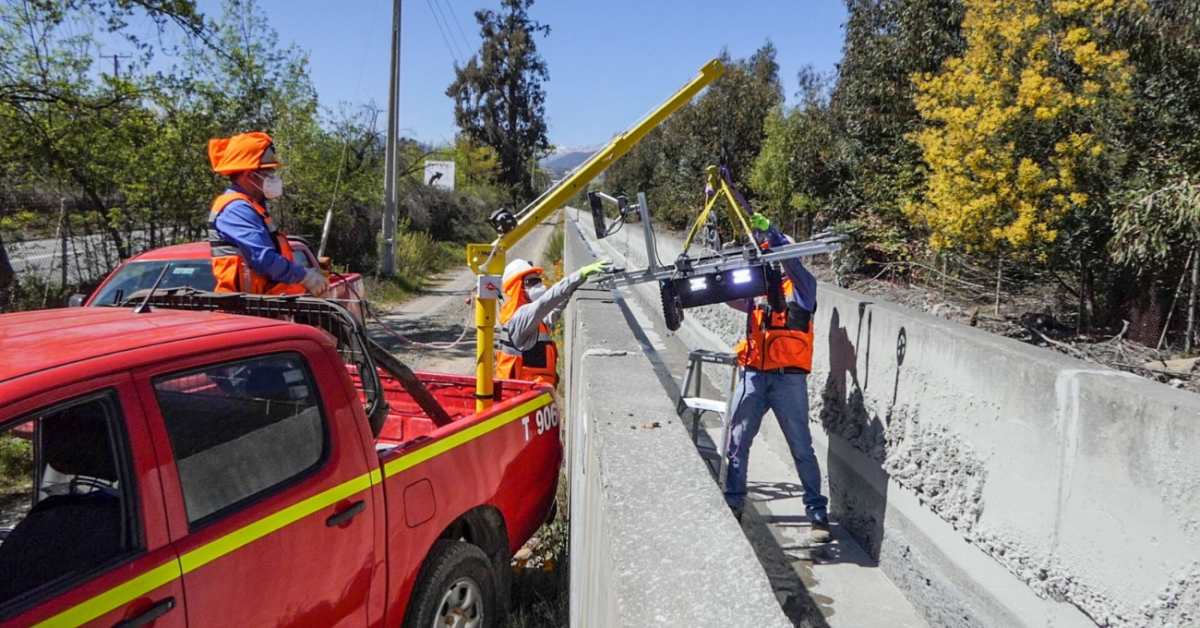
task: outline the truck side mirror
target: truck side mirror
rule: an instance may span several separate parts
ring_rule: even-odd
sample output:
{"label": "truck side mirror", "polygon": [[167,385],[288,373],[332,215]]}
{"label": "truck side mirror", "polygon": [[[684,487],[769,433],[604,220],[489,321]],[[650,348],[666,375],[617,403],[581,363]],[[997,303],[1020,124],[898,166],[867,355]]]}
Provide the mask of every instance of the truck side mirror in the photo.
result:
{"label": "truck side mirror", "polygon": [[88,295],[82,294],[77,293],[70,296],[67,303],[68,307],[82,307]]}

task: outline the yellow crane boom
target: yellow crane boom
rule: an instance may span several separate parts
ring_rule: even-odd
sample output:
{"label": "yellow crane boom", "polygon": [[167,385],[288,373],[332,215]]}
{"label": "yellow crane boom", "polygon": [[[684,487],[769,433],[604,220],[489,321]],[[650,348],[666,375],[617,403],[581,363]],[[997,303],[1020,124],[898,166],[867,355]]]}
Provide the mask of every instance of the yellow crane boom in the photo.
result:
{"label": "yellow crane boom", "polygon": [[[515,226],[500,235],[492,243],[467,245],[467,264],[476,274],[500,276],[507,262],[506,252],[593,180],[705,87],[724,74],[725,68],[719,60],[714,59],[700,69],[699,75],[676,92],[671,98],[624,133],[618,136],[552,189],[537,199],[518,216]],[[497,298],[477,295],[475,302],[475,320],[477,329],[476,368],[476,388],[477,410],[481,411],[491,405],[494,395],[494,338]]]}

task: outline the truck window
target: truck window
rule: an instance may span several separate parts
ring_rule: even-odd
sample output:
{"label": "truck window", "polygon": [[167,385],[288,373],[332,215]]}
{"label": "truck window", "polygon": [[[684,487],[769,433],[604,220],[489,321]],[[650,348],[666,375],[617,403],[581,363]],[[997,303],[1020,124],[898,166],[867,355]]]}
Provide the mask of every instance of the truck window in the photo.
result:
{"label": "truck window", "polygon": [[216,285],[216,280],[212,273],[210,260],[173,260],[137,261],[129,262],[119,268],[114,275],[103,287],[101,291],[92,302],[93,305],[117,305],[136,291],[152,288],[167,263],[172,265],[163,279],[159,289],[177,288],[187,286],[203,291],[212,291]]}
{"label": "truck window", "polygon": [[141,548],[140,520],[136,512],[133,483],[122,481],[128,474],[119,452],[126,451],[121,412],[112,392],[53,407],[0,428],[0,575],[0,618],[41,598],[41,592],[81,581],[138,553]]}
{"label": "truck window", "polygon": [[155,378],[153,384],[175,459],[190,527],[195,530],[315,471],[322,464],[329,446],[325,422],[313,379],[301,355],[288,353],[222,364],[188,372]]}

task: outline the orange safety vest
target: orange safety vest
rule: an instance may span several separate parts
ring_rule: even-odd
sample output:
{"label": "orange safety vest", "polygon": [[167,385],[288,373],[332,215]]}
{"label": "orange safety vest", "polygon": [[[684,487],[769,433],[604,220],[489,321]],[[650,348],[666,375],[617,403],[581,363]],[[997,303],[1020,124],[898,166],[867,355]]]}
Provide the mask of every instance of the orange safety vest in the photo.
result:
{"label": "orange safety vest", "polygon": [[520,306],[530,303],[521,288],[526,272],[512,278],[504,287],[508,299],[501,311],[500,322],[502,326],[496,358],[496,378],[513,379],[543,383],[553,386],[558,384],[557,363],[557,349],[548,327],[543,321],[538,321],[538,340],[529,350],[521,351],[513,341],[511,331],[506,325]]}
{"label": "orange safety vest", "polygon": [[757,302],[751,311],[747,338],[740,342],[736,348],[739,364],[744,367],[758,370],[797,369],[806,374],[812,371],[813,327],[810,313],[800,308],[799,303],[792,297],[794,289],[790,279],[784,279],[784,291],[788,305],[786,311],[770,312],[770,306]]}
{"label": "orange safety vest", "polygon": [[216,218],[234,200],[244,200],[252,206],[261,218],[275,245],[275,251],[290,261],[295,261],[294,253],[286,236],[278,231],[271,217],[261,205],[253,201],[248,195],[238,192],[230,192],[218,196],[212,206],[208,222],[208,237],[212,258],[212,271],[216,281],[215,291],[269,295],[308,294],[303,285],[275,282],[251,269],[242,256],[240,248],[223,240],[216,228]]}

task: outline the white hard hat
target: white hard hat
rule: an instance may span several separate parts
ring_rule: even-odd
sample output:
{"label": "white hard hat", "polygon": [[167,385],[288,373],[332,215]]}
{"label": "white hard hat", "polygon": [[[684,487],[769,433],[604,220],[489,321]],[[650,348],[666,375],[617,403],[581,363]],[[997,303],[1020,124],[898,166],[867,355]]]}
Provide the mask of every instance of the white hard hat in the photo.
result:
{"label": "white hard hat", "polygon": [[522,275],[534,270],[541,272],[540,268],[536,267],[530,262],[523,259],[517,258],[507,264],[503,273],[502,280],[502,285],[507,286],[510,280],[517,275]]}

